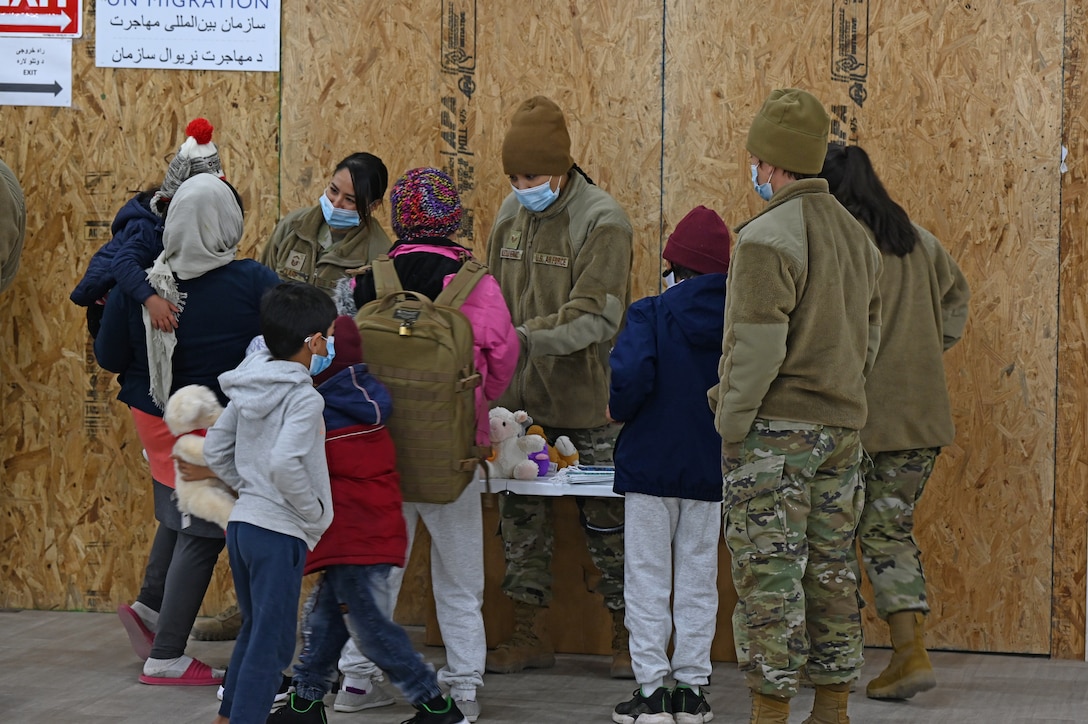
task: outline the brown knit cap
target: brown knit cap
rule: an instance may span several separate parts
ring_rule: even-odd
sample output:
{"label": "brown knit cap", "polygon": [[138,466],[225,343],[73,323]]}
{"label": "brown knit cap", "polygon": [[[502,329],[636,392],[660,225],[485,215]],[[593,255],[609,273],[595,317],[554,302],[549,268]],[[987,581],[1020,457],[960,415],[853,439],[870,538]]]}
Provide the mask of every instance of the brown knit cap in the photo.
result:
{"label": "brown knit cap", "polygon": [[555,176],[566,174],[574,164],[570,154],[570,139],[562,111],[553,101],[543,96],[536,96],[523,103],[513,115],[510,127],[502,144],[502,157],[504,173],[508,175],[523,174],[533,174]]}
{"label": "brown knit cap", "polygon": [[752,123],[747,140],[747,150],[760,160],[785,171],[802,174],[817,174],[821,171],[827,148],[830,118],[820,101],[806,91],[795,89],[777,89],[770,94]]}

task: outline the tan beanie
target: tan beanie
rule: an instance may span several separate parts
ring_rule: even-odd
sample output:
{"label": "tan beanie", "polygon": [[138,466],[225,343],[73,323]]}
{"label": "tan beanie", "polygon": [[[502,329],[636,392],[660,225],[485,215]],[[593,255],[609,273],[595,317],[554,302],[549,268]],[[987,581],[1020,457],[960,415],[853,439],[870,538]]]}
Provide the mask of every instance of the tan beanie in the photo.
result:
{"label": "tan beanie", "polygon": [[747,140],[747,150],[762,161],[785,171],[801,174],[817,174],[821,171],[827,148],[830,119],[821,102],[808,92],[797,89],[776,89],[770,94],[752,123]]}
{"label": "tan beanie", "polygon": [[562,111],[553,101],[543,96],[536,96],[523,103],[513,115],[510,127],[502,144],[502,157],[504,173],[508,175],[523,174],[532,174],[556,176],[566,174],[574,164],[570,154],[570,139]]}

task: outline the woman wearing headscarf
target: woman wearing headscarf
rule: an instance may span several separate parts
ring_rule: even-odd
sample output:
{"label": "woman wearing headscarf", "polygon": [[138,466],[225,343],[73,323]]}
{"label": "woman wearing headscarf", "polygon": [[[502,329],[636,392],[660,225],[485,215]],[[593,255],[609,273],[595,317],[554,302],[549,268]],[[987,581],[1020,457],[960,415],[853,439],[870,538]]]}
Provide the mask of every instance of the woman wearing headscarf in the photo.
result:
{"label": "woman wearing headscarf", "polygon": [[150,465],[158,525],[137,601],[117,609],[135,651],[145,662],[140,682],[161,685],[211,685],[221,683],[223,673],[185,655],[186,643],[224,542],[223,530],[210,521],[180,514],[173,499],[174,469],[171,454],[175,439],[163,421],[163,407],[172,392],[191,383],[207,386],[226,404],[217,377],[242,361],[248,342],[259,333],[259,301],[266,290],[280,282],[276,274],[253,259],[235,259],[244,224],[240,199],[230,184],[210,174],[199,174],[181,184],[171,202],[163,233],[163,251],[148,271],[148,280],[159,295],[180,309],[178,329],[165,333],[153,325],[145,307],[118,289],[108,299],[94,350],[100,366],[119,375],[119,399],[130,407],[136,429]]}

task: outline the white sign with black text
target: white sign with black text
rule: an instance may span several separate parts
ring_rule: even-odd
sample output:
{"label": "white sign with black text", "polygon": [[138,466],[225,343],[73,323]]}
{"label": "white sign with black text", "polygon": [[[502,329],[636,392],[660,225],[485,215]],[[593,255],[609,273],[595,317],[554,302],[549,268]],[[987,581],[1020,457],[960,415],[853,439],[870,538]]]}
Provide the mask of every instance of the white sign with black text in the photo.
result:
{"label": "white sign with black text", "polygon": [[167,2],[163,0],[96,0],[95,48],[96,66],[102,67],[192,70],[277,71],[280,66],[280,0],[202,0],[198,2]]}
{"label": "white sign with black text", "polygon": [[72,40],[68,38],[36,37],[0,37],[0,106],[35,106],[72,107]]}

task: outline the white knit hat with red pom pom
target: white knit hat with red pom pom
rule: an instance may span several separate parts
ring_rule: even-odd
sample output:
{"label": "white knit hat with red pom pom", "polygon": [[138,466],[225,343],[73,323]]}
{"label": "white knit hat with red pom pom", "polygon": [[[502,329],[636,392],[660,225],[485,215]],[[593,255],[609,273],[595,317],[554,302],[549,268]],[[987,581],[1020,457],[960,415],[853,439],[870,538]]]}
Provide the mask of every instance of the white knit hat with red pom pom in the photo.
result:
{"label": "white knit hat with red pom pom", "polygon": [[196,118],[186,126],[186,139],[180,147],[177,154],[171,161],[159,191],[154,195],[150,203],[151,209],[158,215],[163,216],[170,201],[179,186],[189,178],[199,173],[209,173],[225,179],[216,145],[211,141],[213,127],[206,118]]}

